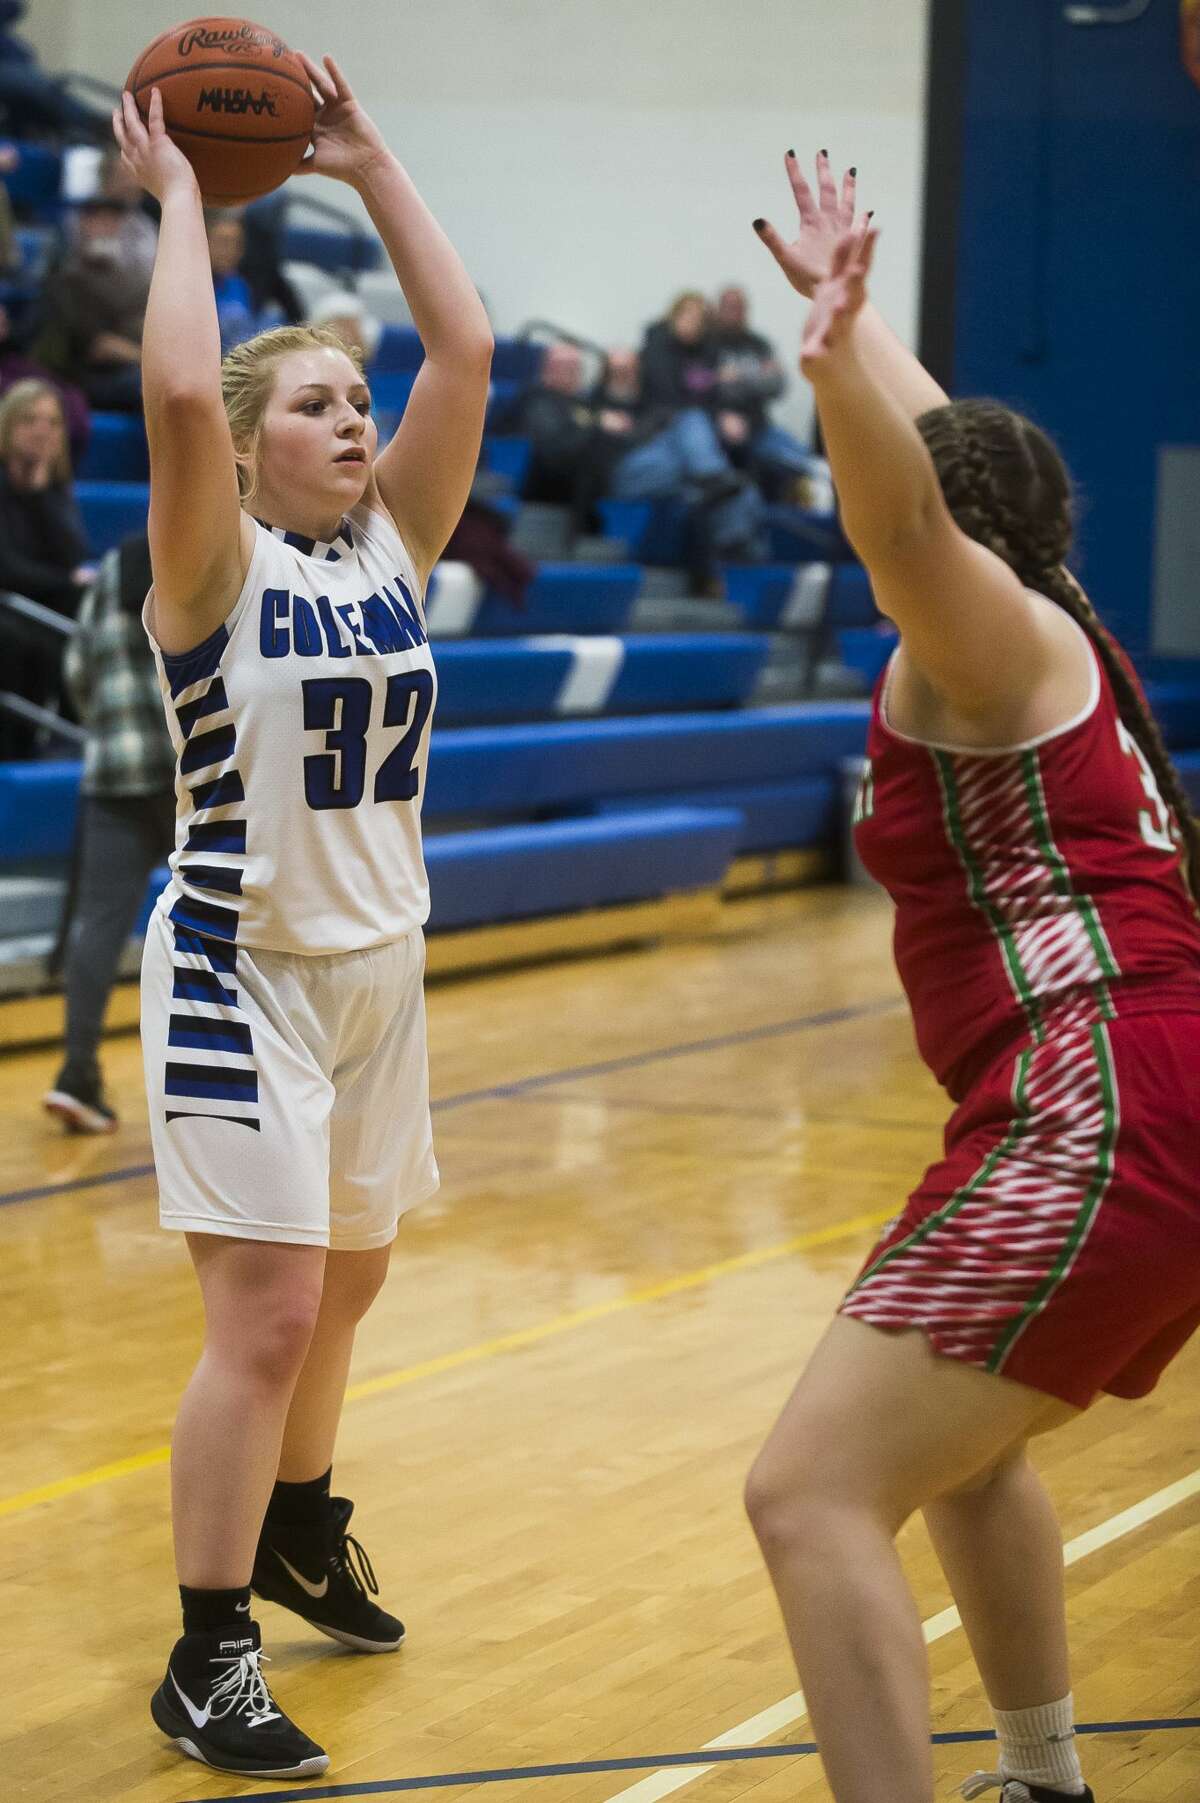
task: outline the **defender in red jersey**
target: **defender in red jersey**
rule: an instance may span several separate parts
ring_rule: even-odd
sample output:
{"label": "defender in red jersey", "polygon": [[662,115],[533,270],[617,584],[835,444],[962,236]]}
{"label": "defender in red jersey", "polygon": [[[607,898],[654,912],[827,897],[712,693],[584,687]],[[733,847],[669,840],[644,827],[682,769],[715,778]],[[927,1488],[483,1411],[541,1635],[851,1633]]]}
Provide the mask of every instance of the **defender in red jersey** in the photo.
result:
{"label": "defender in red jersey", "polygon": [[869,572],[879,608],[900,627],[900,645],[876,691],[855,829],[861,856],[895,901],[895,952],[922,1055],[954,1101],[944,1152],[864,1266],[755,1464],[746,1502],[780,1601],[834,1797],[845,1803],[932,1803],[927,1670],[918,1618],[893,1546],[899,1525],[921,1508],[957,1602],[997,1720],[1000,1771],[967,1781],[966,1796],[998,1788],[1003,1803],[1090,1797],[1074,1749],[1059,1530],[1026,1444],[1105,1392],[1140,1397],[1200,1322],[1200,926],[1195,893],[1200,843],[1186,800],[1131,668],[1064,566],[1072,536],[1069,478],[1054,447],[1032,423],[993,402],[951,402],[865,301],[875,233],[855,216],[853,172],[838,191],[823,152],[814,196],[789,151],[786,164],[801,223],[790,245],[763,220],[755,226],[793,286],[813,300],[800,363],[813,385],[848,536]]}

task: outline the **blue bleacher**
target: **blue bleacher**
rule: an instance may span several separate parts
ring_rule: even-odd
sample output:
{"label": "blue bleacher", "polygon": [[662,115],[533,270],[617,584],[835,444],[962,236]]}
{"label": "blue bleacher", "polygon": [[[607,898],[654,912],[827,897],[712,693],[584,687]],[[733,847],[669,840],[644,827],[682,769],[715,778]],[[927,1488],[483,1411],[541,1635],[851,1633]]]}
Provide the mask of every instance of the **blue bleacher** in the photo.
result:
{"label": "blue bleacher", "polygon": [[840,778],[831,771],[817,774],[743,784],[724,784],[697,790],[682,789],[639,797],[636,803],[625,799],[607,800],[595,804],[594,814],[602,818],[626,818],[633,808],[660,807],[723,807],[735,811],[742,819],[736,847],[738,855],[834,844],[840,827]]}
{"label": "blue bleacher", "polygon": [[618,634],[627,628],[641,581],[640,567],[630,564],[590,565],[570,563],[544,563],[539,567],[521,609],[495,595],[484,598],[471,631],[481,637],[563,633]]}
{"label": "blue bleacher", "polygon": [[713,887],[721,882],[735,853],[743,822],[736,810],[708,808],[670,808],[630,813],[622,818],[523,825],[431,836],[425,843],[432,898],[430,926],[433,931],[568,912]]}
{"label": "blue bleacher", "polygon": [[90,443],[77,475],[82,479],[91,482],[147,483],[149,478],[149,456],[144,426],[140,417],[116,413],[97,412],[92,415]]}
{"label": "blue bleacher", "polygon": [[586,676],[589,641],[566,636],[513,641],[469,641],[439,644],[436,655],[439,683],[438,718],[444,725],[536,719],[563,713],[637,713],[740,706],[748,701],[769,654],[769,640],[763,635],[728,633],[625,638],[612,647],[611,668],[602,671],[599,693],[589,685],[587,705],[579,698],[578,674]]}
{"label": "blue bleacher", "polygon": [[58,150],[38,144],[22,143],[17,168],[1,177],[15,206],[33,212],[39,219],[52,220],[57,216],[60,205],[62,155]]}
{"label": "blue bleacher", "polygon": [[119,543],[125,537],[145,529],[150,494],[147,482],[134,481],[85,480],[77,483],[76,490],[85,529],[94,554],[98,556]]}
{"label": "blue bleacher", "polygon": [[858,672],[868,689],[872,689],[898,642],[898,635],[894,628],[882,622],[878,626],[853,627],[841,629],[838,634],[838,647],[842,663],[848,668]]}
{"label": "blue bleacher", "polygon": [[318,227],[288,224],[284,234],[284,259],[312,264],[334,274],[368,272],[382,267],[385,259],[382,243],[371,234],[347,232]]}
{"label": "blue bleacher", "polygon": [[682,501],[673,498],[656,501],[604,499],[600,501],[597,508],[604,536],[624,541],[628,545],[630,555],[640,562],[666,566],[679,565],[686,561],[688,552],[687,529],[687,510]]}

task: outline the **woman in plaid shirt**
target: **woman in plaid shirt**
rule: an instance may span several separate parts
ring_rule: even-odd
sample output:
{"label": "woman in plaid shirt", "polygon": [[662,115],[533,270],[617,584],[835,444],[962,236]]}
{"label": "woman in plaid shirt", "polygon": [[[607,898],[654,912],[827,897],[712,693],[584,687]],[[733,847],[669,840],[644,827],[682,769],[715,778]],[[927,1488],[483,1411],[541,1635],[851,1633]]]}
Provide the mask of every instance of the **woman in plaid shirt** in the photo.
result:
{"label": "woman in plaid shirt", "polygon": [[174,754],[167,731],[158,680],[139,613],[151,581],[148,542],[144,534],[128,539],[105,556],[96,582],[81,604],[76,630],[66,653],[65,675],[87,733],[74,875],[65,937],[66,1057],[43,1106],[74,1132],[108,1133],[116,1129],[117,1117],[105,1098],[96,1054],[108,996],[153,868],[167,856],[174,839]]}

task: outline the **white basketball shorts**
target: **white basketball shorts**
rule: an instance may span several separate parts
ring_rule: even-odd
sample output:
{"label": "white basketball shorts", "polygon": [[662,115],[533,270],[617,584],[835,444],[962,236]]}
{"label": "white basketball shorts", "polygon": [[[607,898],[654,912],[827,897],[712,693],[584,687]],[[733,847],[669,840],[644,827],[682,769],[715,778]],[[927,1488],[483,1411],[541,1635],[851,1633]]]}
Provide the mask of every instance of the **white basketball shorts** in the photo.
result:
{"label": "white basketball shorts", "polygon": [[383,1246],[394,1238],[400,1216],[439,1187],[430,1120],[423,979],[425,955],[420,929],[382,947],[327,956],[303,956],[228,945],[175,924],[156,909],[149,923],[142,966],[141,1033],[162,1226],[178,1230],[358,1251]]}

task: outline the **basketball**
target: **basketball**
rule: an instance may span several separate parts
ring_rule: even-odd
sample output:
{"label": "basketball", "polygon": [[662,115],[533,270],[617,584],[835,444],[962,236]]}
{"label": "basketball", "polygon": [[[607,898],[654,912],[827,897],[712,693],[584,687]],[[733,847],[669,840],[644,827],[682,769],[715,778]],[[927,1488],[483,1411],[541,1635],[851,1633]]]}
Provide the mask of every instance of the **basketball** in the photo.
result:
{"label": "basketball", "polygon": [[151,92],[156,85],[161,92],[166,130],[192,164],[205,202],[223,205],[239,204],[272,192],[294,173],[309,148],[316,108],[307,72],[300,58],[270,29],[239,18],[214,17],[196,19],[160,34],[137,58],[126,82],[144,121],[148,116]]}

